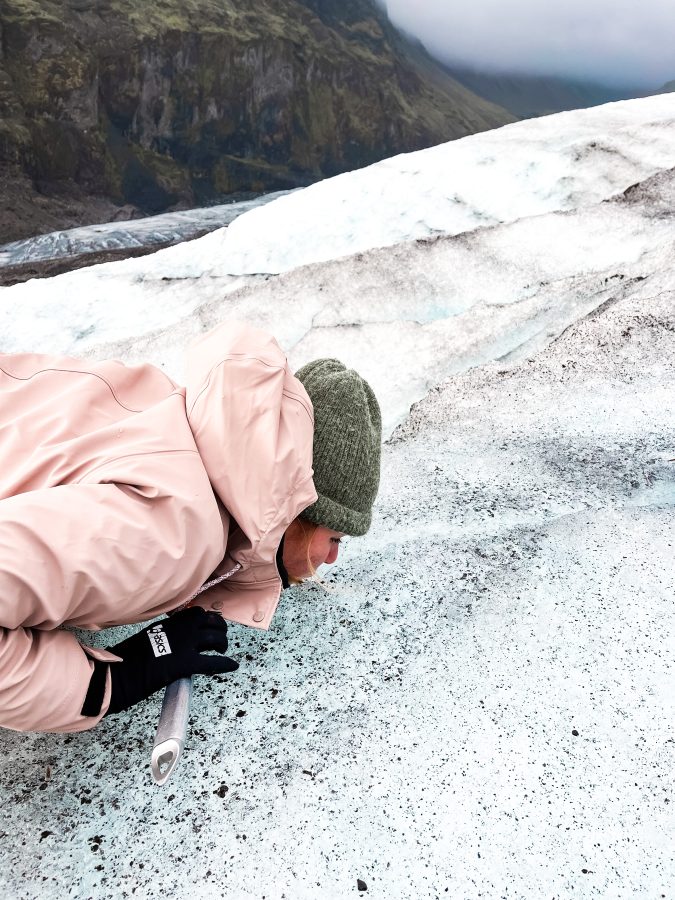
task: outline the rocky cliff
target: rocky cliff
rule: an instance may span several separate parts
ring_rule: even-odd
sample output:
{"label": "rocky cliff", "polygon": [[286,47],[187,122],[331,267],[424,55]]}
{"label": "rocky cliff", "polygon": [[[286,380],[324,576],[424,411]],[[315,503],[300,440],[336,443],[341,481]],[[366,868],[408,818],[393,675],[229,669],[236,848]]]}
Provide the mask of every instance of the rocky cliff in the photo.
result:
{"label": "rocky cliff", "polygon": [[0,242],[80,222],[121,215],[158,212],[177,205],[204,204],[227,195],[300,185],[393,155],[500,125],[512,119],[507,112],[475,96],[447,75],[420,49],[397,32],[374,0],[258,0],[255,5],[229,0],[0,0]]}

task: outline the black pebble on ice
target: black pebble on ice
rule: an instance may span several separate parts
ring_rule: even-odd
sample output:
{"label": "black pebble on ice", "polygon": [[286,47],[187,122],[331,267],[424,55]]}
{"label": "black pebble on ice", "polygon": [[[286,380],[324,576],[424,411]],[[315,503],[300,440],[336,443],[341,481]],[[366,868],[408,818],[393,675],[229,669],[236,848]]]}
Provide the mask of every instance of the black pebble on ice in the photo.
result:
{"label": "black pebble on ice", "polygon": [[572,731],[572,735],[576,737],[577,736],[579,736],[579,732],[577,729],[573,729]]}
{"label": "black pebble on ice", "polygon": [[357,889],[360,891],[367,891],[367,886],[365,882],[360,879],[357,879]]}

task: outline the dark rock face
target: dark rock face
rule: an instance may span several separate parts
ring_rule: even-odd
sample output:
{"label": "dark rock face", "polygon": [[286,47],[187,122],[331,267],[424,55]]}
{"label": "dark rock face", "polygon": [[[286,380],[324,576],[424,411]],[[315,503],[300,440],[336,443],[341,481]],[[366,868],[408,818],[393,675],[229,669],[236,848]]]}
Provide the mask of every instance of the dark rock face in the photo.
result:
{"label": "dark rock face", "polygon": [[261,0],[252,6],[228,0],[47,0],[0,0],[0,242],[84,220],[96,197],[92,222],[108,206],[130,204],[146,215],[178,205],[196,205],[239,192],[272,190],[300,185],[390,156],[510,122],[509,113],[469,93],[395,30],[373,0]]}

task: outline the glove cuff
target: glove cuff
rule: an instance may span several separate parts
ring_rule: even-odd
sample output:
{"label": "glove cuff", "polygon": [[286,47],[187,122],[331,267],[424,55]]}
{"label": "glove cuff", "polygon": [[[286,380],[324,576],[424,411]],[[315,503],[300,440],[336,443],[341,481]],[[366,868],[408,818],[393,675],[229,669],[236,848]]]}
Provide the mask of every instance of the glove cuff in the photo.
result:
{"label": "glove cuff", "polygon": [[98,660],[94,660],[94,668],[91,676],[89,685],[81,711],[81,715],[89,717],[94,717],[100,714],[104,698],[108,668],[108,663]]}

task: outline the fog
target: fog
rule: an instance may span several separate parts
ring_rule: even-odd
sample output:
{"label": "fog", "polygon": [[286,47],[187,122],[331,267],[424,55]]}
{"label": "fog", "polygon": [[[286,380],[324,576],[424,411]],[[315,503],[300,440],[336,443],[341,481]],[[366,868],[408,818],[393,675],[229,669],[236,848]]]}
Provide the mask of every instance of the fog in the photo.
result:
{"label": "fog", "polygon": [[571,0],[556,4],[544,4],[539,0],[472,0],[471,4],[446,0],[382,0],[395,24],[419,38],[433,55],[444,61],[484,70],[556,75],[565,77],[594,80],[617,86],[657,87],[675,78],[675,1],[671,0]]}

